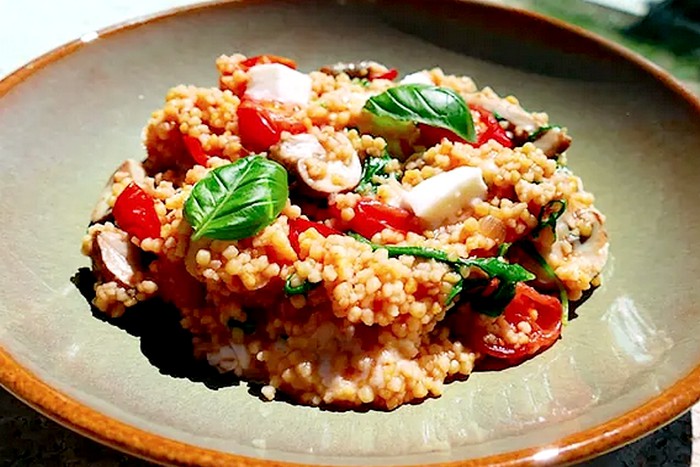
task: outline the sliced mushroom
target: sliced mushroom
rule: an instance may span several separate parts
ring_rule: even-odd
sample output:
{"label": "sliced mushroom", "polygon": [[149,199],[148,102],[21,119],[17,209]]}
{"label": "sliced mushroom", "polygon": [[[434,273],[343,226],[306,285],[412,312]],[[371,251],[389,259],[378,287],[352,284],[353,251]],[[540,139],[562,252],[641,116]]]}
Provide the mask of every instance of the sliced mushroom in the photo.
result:
{"label": "sliced mushroom", "polygon": [[[303,185],[302,189],[311,196],[318,197],[326,197],[330,194],[351,190],[359,183],[362,175],[362,165],[358,154],[354,151],[349,161],[328,160],[328,153],[315,135],[311,134],[298,134],[284,137],[281,143],[270,149],[270,157],[284,165],[291,171],[296,173]],[[347,144],[351,144],[348,139]]]}
{"label": "sliced mushroom", "polygon": [[539,138],[534,141],[534,145],[543,151],[547,157],[552,157],[561,154],[567,150],[571,144],[572,140],[570,136],[566,134],[566,130],[558,127],[552,127],[552,128],[543,133]]}
{"label": "sliced mushroom", "polygon": [[332,76],[337,76],[344,73],[348,75],[351,78],[361,78],[373,79],[386,73],[390,70],[385,66],[377,62],[371,61],[361,61],[356,63],[339,62],[335,64],[322,67],[320,71]]}
{"label": "sliced mushroom", "polygon": [[573,213],[573,217],[590,229],[590,234],[585,236],[580,233],[581,227],[579,226],[578,238],[572,242],[573,251],[573,255],[586,262],[591,268],[599,273],[602,269],[607,261],[609,244],[607,232],[604,226],[604,216],[596,209],[592,207],[585,209],[580,209]]}
{"label": "sliced mushroom", "polygon": [[100,223],[105,221],[110,216],[112,209],[109,205],[109,200],[112,195],[112,187],[115,182],[115,175],[120,172],[126,172],[131,179],[137,184],[141,184],[145,181],[146,173],[142,164],[132,159],[127,159],[122,163],[112,175],[102,191],[96,204],[91,214],[91,223]]}
{"label": "sliced mushroom", "polygon": [[91,255],[93,262],[93,269],[103,282],[114,281],[124,287],[134,287],[136,283],[136,274],[140,268],[140,250],[129,241],[129,237],[124,231],[116,230],[103,230],[97,233],[94,239]]}
{"label": "sliced mushroom", "polygon": [[604,217],[595,207],[586,207],[573,211],[568,211],[557,221],[555,229],[556,233],[556,240],[551,248],[551,254],[563,259],[582,273],[592,277],[597,276],[602,270],[607,260],[609,247],[607,231],[604,226]]}
{"label": "sliced mushroom", "polygon": [[[362,174],[362,167],[361,162],[356,152],[351,158],[348,164],[341,161],[325,161],[313,158],[308,158],[302,159],[297,162],[297,171],[304,184],[311,190],[311,194],[325,197],[333,193],[337,193],[353,189],[360,181]],[[313,173],[317,171],[319,174]]]}
{"label": "sliced mushroom", "polygon": [[302,134],[291,135],[283,139],[281,143],[270,150],[270,157],[284,165],[290,169],[295,169],[297,162],[304,158],[311,157],[317,159],[325,159],[326,155],[326,150],[320,143],[317,137],[308,133],[300,133]]}
{"label": "sliced mushroom", "polygon": [[544,131],[546,127],[542,118],[538,118],[533,114],[527,111],[520,106],[498,96],[491,90],[487,88],[480,92],[469,95],[466,100],[471,105],[479,106],[490,112],[495,113],[510,123],[510,130],[519,144],[523,144],[530,140],[531,135],[539,133],[533,143],[545,153],[550,158],[562,153],[567,150],[571,143],[571,138],[566,134],[566,130],[558,127],[552,127]]}
{"label": "sliced mushroom", "polygon": [[466,99],[468,104],[479,106],[492,113],[495,113],[507,120],[514,125],[529,133],[536,131],[540,126],[531,113],[528,112],[520,106],[500,97],[488,88],[480,92],[468,95]]}

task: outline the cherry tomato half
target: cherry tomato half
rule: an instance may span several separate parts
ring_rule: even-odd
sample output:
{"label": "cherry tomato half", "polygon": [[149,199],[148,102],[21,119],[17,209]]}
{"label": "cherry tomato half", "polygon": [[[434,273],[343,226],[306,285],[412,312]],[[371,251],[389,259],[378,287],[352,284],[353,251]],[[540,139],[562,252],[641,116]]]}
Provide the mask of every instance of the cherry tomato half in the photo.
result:
{"label": "cherry tomato half", "polygon": [[154,200],[141,188],[133,182],[128,185],[116,199],[113,210],[113,214],[117,225],[129,234],[142,240],[146,238],[160,238],[160,231],[161,225],[154,206]]}
{"label": "cherry tomato half", "polygon": [[381,74],[375,76],[371,76],[370,78],[371,80],[378,79],[385,79],[393,81],[394,80],[398,77],[398,70],[394,68],[393,68]]}
{"label": "cherry tomato half", "polygon": [[155,275],[155,279],[158,285],[159,294],[165,301],[174,304],[177,308],[196,307],[204,302],[204,285],[187,271],[183,263],[170,261],[165,258],[159,258],[155,264],[157,269]]}
{"label": "cherry tomato half", "polygon": [[261,152],[268,151],[270,147],[279,142],[282,132],[299,133],[306,131],[306,127],[300,122],[293,118],[293,109],[273,102],[266,102],[244,99],[240,104],[237,110],[238,126],[238,134],[244,147],[253,152]]}
{"label": "cherry tomato half", "polygon": [[289,236],[290,244],[298,255],[300,251],[299,241],[298,239],[300,234],[311,228],[315,228],[319,234],[325,237],[336,234],[338,235],[342,235],[342,233],[321,223],[315,222],[300,218],[295,219],[288,220],[289,228]]}
{"label": "cherry tomato half", "polygon": [[[371,238],[375,234],[387,228],[403,233],[417,230],[417,221],[414,215],[409,211],[405,209],[384,204],[376,200],[368,198],[363,198],[359,200],[354,209],[355,215],[352,220],[347,223],[348,230],[351,230],[367,238]],[[339,211],[334,205],[331,209],[332,214],[336,219],[341,219],[340,209]]]}
{"label": "cherry tomato half", "polygon": [[[511,331],[527,334],[528,342],[520,345],[506,342],[504,338],[497,334],[492,334],[488,328],[488,323],[493,323],[494,319],[481,315],[475,314],[472,329],[472,340],[475,350],[495,358],[512,360],[521,360],[538,352],[550,346],[557,340],[561,333],[562,304],[556,298],[541,294],[531,287],[523,283],[517,283],[515,296],[505,309],[502,315]],[[517,327],[521,323],[526,323],[526,326]]]}
{"label": "cherry tomato half", "polygon": [[188,151],[188,152],[196,164],[206,166],[209,156],[205,152],[199,139],[195,137],[188,135],[183,135],[183,142]]}
{"label": "cherry tomato half", "polygon": [[469,142],[447,129],[422,124],[418,124],[420,135],[419,144],[429,147],[439,143],[443,138],[447,138],[449,141],[466,143],[474,147],[478,147],[493,139],[503,146],[509,148],[513,148],[513,143],[492,113],[478,106],[470,106],[470,109],[478,116],[474,120],[474,125],[477,138],[475,142]]}

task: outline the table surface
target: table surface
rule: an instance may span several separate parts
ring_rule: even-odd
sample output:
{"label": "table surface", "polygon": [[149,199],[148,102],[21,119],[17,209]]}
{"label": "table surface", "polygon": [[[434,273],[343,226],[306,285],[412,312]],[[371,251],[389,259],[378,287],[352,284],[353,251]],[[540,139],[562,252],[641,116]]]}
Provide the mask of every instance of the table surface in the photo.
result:
{"label": "table surface", "polygon": [[[169,8],[195,3],[191,0],[150,0],[143,2],[128,0],[63,0],[59,2],[48,2],[44,0],[0,0],[0,44],[13,44],[4,47],[0,56],[0,79],[31,59],[84,34],[123,21]],[[48,420],[0,389],[0,465],[46,465],[101,466],[148,465],[69,431]],[[502,3],[530,9],[574,23],[625,45],[648,57],[680,78],[691,89],[700,94],[700,68],[696,62],[689,62],[660,48],[635,42],[619,33],[619,28],[635,20],[633,16],[586,3],[556,0],[490,0],[496,3]],[[628,465],[691,466],[691,447],[700,437],[700,408],[696,407],[672,424],[630,445],[591,461],[587,465],[605,466]],[[607,0],[599,3],[614,4],[637,11],[641,8],[638,0]],[[692,449],[692,465],[700,467],[700,449]]]}

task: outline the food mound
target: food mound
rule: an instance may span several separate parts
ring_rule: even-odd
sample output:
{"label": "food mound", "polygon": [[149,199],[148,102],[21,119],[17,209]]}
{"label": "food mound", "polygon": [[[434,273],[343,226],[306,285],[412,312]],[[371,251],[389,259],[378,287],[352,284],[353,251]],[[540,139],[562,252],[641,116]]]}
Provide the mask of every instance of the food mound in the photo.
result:
{"label": "food mound", "polygon": [[467,376],[481,362],[516,364],[556,343],[568,314],[568,303],[597,285],[609,251],[603,215],[593,207],[593,197],[566,165],[565,151],[572,141],[564,128],[548,123],[547,114],[527,112],[513,96],[502,98],[489,88],[477,89],[471,78],[444,74],[439,68],[415,72],[399,79],[398,72],[375,62],[339,63],[307,74],[297,71],[295,61],[270,54],[248,58],[238,54],[218,58],[219,86],[215,89],[181,85],[168,91],[164,107],[152,114],[143,134],[148,157],[141,163],[128,159],[113,174],[94,211],[81,249],[91,258],[96,281],[93,305],[111,317],[120,317],[129,307],[156,297],[175,306],[181,313],[181,325],[192,334],[195,355],[221,371],[264,384],[262,396],[273,400],[277,391],[302,404],[352,408],[363,405],[386,409],[442,393],[444,382]]}

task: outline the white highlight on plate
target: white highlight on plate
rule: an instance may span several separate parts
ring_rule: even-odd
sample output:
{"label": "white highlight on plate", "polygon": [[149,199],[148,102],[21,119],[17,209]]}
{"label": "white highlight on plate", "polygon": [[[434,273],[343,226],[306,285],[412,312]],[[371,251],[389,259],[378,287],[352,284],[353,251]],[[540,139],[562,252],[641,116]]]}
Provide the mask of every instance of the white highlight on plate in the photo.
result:
{"label": "white highlight on plate", "polygon": [[551,460],[557,457],[560,451],[559,448],[548,448],[540,451],[533,455],[532,459],[537,462],[543,462]]}
{"label": "white highlight on plate", "polygon": [[96,31],[92,31],[87,33],[86,33],[81,36],[80,39],[83,43],[88,43],[93,41],[98,38],[99,38],[99,33]]}
{"label": "white highlight on plate", "polygon": [[622,296],[617,298],[603,316],[602,319],[608,322],[609,328],[618,350],[622,352],[625,356],[639,365],[649,366],[655,362],[673,345],[673,341],[663,331],[658,329],[644,317],[647,313],[641,313],[637,305],[630,296]]}

